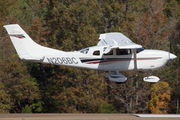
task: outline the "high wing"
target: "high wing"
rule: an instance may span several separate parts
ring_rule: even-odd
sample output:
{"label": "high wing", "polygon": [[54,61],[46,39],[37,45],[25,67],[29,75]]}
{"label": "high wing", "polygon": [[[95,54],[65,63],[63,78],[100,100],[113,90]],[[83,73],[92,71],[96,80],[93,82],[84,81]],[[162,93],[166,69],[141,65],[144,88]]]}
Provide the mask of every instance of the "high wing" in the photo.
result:
{"label": "high wing", "polygon": [[142,46],[138,44],[133,43],[130,39],[121,33],[115,32],[111,32],[113,33],[108,33],[100,34],[99,40],[100,38],[100,40],[97,45],[99,46],[102,45],[108,45],[107,49],[103,52],[105,53],[108,53],[110,51],[112,51],[110,50],[115,48],[124,49],[131,49],[142,48]]}

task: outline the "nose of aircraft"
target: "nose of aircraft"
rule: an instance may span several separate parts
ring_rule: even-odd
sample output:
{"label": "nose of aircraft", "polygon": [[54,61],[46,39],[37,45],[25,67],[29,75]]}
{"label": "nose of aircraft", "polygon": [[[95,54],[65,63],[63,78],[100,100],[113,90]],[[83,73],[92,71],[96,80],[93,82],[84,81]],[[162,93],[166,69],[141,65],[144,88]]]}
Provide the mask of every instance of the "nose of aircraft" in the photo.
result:
{"label": "nose of aircraft", "polygon": [[177,56],[173,54],[170,53],[169,58],[170,60],[171,58],[171,60],[176,58]]}

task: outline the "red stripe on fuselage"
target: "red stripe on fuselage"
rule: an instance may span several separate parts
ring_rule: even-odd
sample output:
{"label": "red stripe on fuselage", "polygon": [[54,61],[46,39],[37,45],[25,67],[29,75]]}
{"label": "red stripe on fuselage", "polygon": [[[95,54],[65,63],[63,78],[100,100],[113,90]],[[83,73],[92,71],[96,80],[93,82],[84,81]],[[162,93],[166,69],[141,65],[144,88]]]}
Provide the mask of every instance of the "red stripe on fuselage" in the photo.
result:
{"label": "red stripe on fuselage", "polygon": [[[122,59],[124,60],[109,60],[101,61],[103,60],[98,61],[88,62],[85,63],[87,64],[96,64],[108,62],[121,61],[131,61],[135,59],[128,60]],[[137,61],[142,60],[156,60],[160,58],[144,58],[142,59],[137,59]]]}

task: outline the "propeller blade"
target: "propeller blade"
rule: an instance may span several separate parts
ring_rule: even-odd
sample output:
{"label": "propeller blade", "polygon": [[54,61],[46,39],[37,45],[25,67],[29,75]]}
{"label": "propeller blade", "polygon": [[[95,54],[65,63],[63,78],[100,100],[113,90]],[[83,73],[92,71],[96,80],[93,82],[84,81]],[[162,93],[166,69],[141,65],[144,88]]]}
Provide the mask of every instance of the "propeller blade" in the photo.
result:
{"label": "propeller blade", "polygon": [[172,68],[172,59],[170,59],[170,64]]}
{"label": "propeller blade", "polygon": [[172,68],[172,62],[171,55],[170,55],[172,51],[172,40],[170,40],[170,49],[169,56],[171,68]]}

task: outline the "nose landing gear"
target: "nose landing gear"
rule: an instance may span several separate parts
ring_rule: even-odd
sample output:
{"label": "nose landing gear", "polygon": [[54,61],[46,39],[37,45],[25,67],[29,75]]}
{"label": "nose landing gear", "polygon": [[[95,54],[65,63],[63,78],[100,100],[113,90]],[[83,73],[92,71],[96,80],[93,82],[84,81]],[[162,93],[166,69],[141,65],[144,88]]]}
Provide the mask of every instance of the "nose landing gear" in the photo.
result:
{"label": "nose landing gear", "polygon": [[146,82],[156,83],[157,82],[160,80],[158,77],[154,76],[152,76],[152,70],[148,71],[150,72],[150,76],[145,77],[142,79]]}

